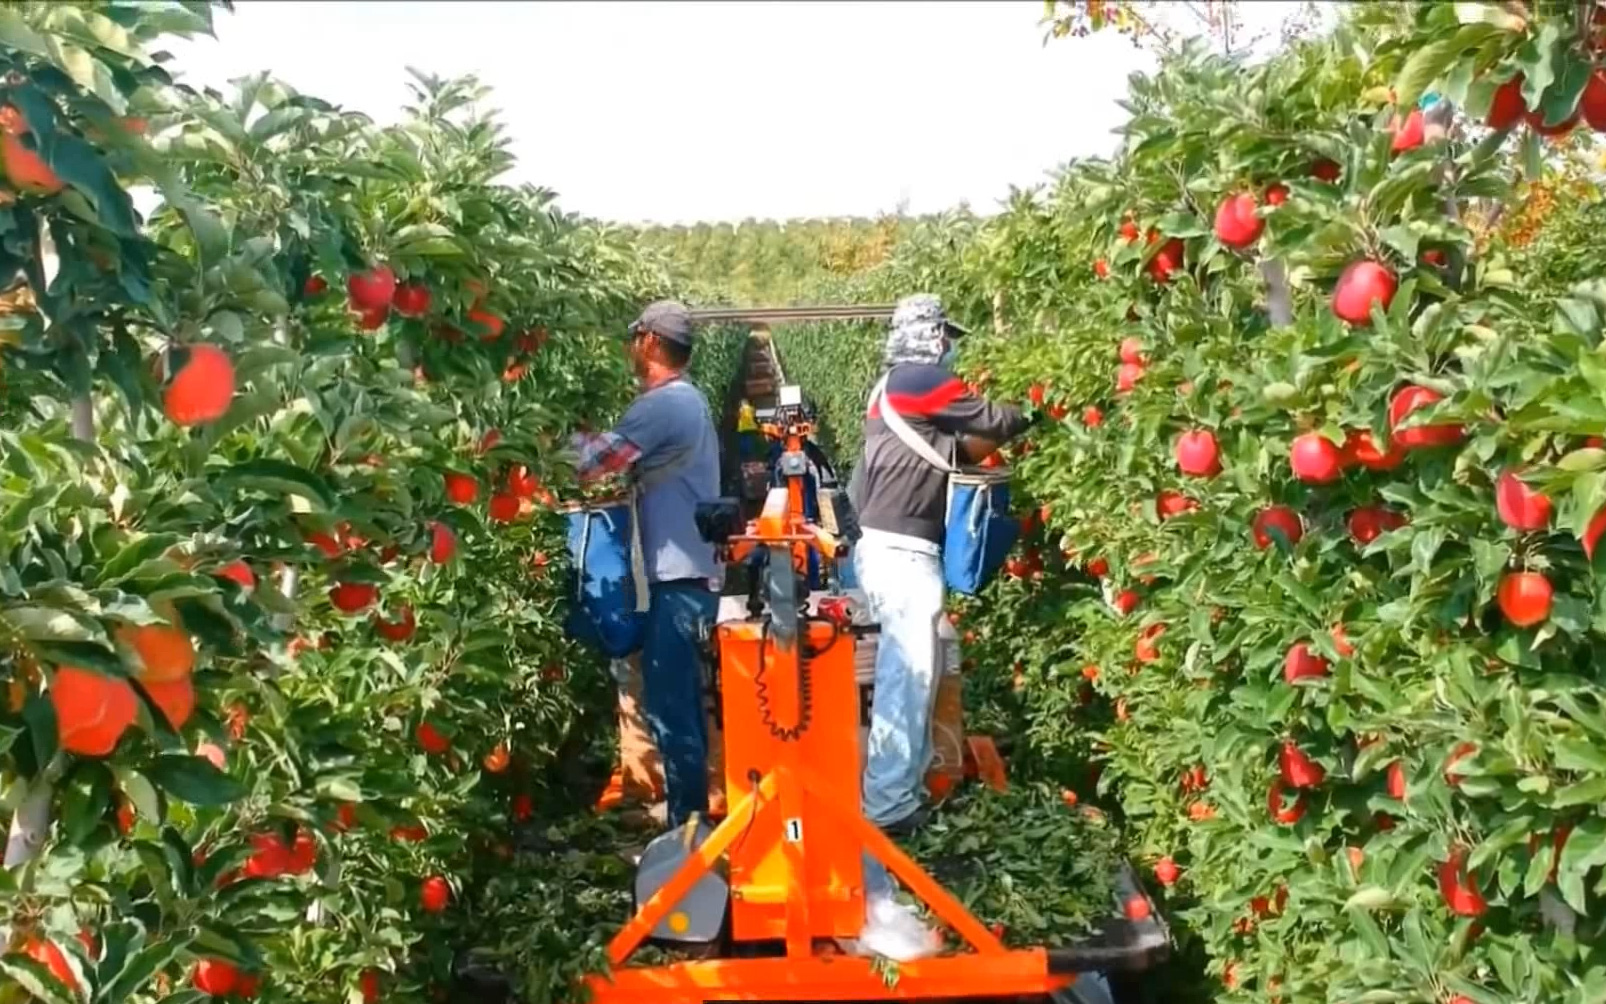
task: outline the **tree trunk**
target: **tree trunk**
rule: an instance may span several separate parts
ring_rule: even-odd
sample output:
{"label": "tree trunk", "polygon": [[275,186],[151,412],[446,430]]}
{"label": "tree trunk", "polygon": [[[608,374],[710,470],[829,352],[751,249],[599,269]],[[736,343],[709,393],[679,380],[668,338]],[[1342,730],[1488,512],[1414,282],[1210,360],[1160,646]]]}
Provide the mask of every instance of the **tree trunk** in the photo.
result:
{"label": "tree trunk", "polygon": [[[55,783],[66,770],[66,756],[59,750],[29,785],[28,791],[14,813],[9,830],[3,865],[9,870],[24,865],[35,858],[47,838],[52,822],[51,813]],[[92,443],[95,438],[93,399],[86,393],[72,399],[70,403],[71,434],[78,440]],[[41,219],[38,246],[41,268],[47,290],[59,271],[59,260],[48,228]],[[44,302],[43,291],[35,290],[36,302]],[[51,320],[46,313],[47,326]]]}
{"label": "tree trunk", "polygon": [[1287,326],[1293,322],[1293,312],[1290,289],[1287,282],[1286,269],[1281,259],[1265,259],[1259,264],[1267,285],[1267,308],[1272,325],[1279,327]]}

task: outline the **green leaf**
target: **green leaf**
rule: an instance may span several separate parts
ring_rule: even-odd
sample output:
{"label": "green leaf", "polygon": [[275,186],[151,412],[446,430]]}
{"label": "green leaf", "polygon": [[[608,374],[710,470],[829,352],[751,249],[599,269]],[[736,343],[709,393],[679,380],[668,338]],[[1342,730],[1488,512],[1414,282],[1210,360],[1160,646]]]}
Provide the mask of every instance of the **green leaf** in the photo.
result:
{"label": "green leaf", "polygon": [[1355,930],[1367,944],[1378,961],[1385,961],[1390,957],[1389,942],[1381,928],[1369,914],[1357,908],[1344,911]]}
{"label": "green leaf", "polygon": [[[1536,36],[1531,37],[1516,53],[1516,59],[1524,74],[1522,92],[1526,105],[1530,108],[1539,107],[1545,91],[1550,88],[1556,77],[1556,61],[1559,54],[1562,32],[1560,25],[1554,21],[1546,21]],[[1547,125],[1558,124],[1559,119],[1554,122],[1546,121]]]}
{"label": "green leaf", "polygon": [[1594,66],[1587,60],[1563,55],[1559,74],[1555,83],[1550,89],[1541,108],[1546,124],[1559,123],[1569,118],[1577,109],[1579,100],[1594,71]]}
{"label": "green leaf", "polygon": [[1606,819],[1592,818],[1581,822],[1569,836],[1563,847],[1558,869],[1557,884],[1563,898],[1572,909],[1585,916],[1588,912],[1583,881],[1591,869],[1606,863]]}
{"label": "green leaf", "polygon": [[244,797],[246,790],[238,781],[220,771],[205,758],[179,754],[161,755],[142,770],[154,784],[180,799],[191,804],[207,806],[224,805]]}
{"label": "green leaf", "polygon": [[1486,23],[1494,26],[1505,32],[1522,32],[1527,28],[1527,22],[1504,4],[1482,0],[1459,0],[1454,5],[1458,18],[1463,24]]}
{"label": "green leaf", "polygon": [[30,27],[13,7],[0,7],[0,44],[30,53],[43,58],[49,58],[51,54],[47,41]]}
{"label": "green leaf", "polygon": [[403,227],[395,234],[394,241],[398,253],[416,253],[411,245],[439,241],[454,241],[454,233],[448,228],[436,223],[418,223]]}
{"label": "green leaf", "polygon": [[1380,235],[1386,244],[1395,250],[1407,261],[1416,261],[1418,257],[1421,234],[1411,227],[1404,225],[1396,225],[1383,230]]}
{"label": "green leaf", "polygon": [[58,720],[53,705],[47,696],[30,692],[23,706],[22,713],[31,742],[31,748],[36,766],[41,769],[53,759],[59,747]]}
{"label": "green leaf", "polygon": [[151,821],[160,821],[162,817],[162,804],[159,794],[149,779],[142,774],[129,769],[125,768],[115,770],[118,788],[133,806],[138,816]]}
{"label": "green leaf", "polygon": [[46,1004],[79,1004],[74,994],[52,975],[47,967],[31,958],[19,953],[0,956],[0,973],[7,975],[35,999]]}
{"label": "green leaf", "polygon": [[97,149],[85,141],[69,134],[58,134],[41,146],[41,153],[54,172],[65,182],[71,185],[90,201],[102,226],[120,236],[133,238],[138,235],[132,202]]}
{"label": "green leaf", "polygon": [[1570,785],[1558,790],[1551,805],[1556,808],[1564,808],[1573,806],[1606,802],[1606,776],[1600,776]]}
{"label": "green leaf", "polygon": [[101,974],[104,984],[95,1001],[107,1004],[118,1004],[131,998],[149,985],[157,973],[169,969],[192,942],[192,937],[179,933],[142,949],[128,957],[115,973]]}
{"label": "green leaf", "polygon": [[1560,769],[1580,771],[1596,774],[1606,774],[1606,747],[1581,738],[1565,737],[1556,740],[1553,745],[1556,766]]}
{"label": "green leaf", "polygon": [[324,511],[335,509],[338,503],[333,491],[322,477],[297,465],[274,459],[259,459],[234,465],[218,474],[213,483],[221,490],[255,490],[274,495],[296,495],[316,504]]}
{"label": "green leaf", "polygon": [[1446,539],[1446,531],[1440,527],[1428,527],[1414,533],[1412,540],[1411,549],[1414,570],[1425,576],[1431,573],[1433,559]]}
{"label": "green leaf", "polygon": [[1452,37],[1435,41],[1415,49],[1402,67],[1394,85],[1397,105],[1402,108],[1413,107],[1433,83],[1443,76],[1453,62],[1466,50],[1477,47],[1502,32],[1498,26],[1480,22],[1473,22],[1462,26]]}
{"label": "green leaf", "polygon": [[1387,908],[1394,900],[1393,896],[1387,889],[1374,885],[1365,885],[1349,897],[1342,908],[1348,911],[1360,910],[1375,911]]}
{"label": "green leaf", "polygon": [[1529,179],[1538,179],[1543,176],[1545,151],[1542,137],[1535,131],[1528,129],[1523,132],[1522,141],[1522,160],[1524,176]]}
{"label": "green leaf", "polygon": [[60,787],[61,818],[69,843],[80,844],[101,822],[112,801],[113,777],[104,764],[86,762],[78,764]]}
{"label": "green leaf", "polygon": [[160,533],[135,538],[104,563],[97,582],[102,585],[114,583],[135,571],[146,562],[158,558],[183,539],[177,533]]}
{"label": "green leaf", "polygon": [[231,241],[229,232],[221,220],[195,198],[177,179],[164,180],[161,188],[164,198],[179,212],[194,236],[200,255],[200,264],[203,269],[210,268],[223,260],[229,252]]}
{"label": "green leaf", "polygon": [[1596,470],[1606,467],[1606,449],[1589,447],[1574,450],[1563,456],[1557,463],[1558,468],[1565,471],[1578,472]]}
{"label": "green leaf", "polygon": [[73,611],[33,606],[26,606],[0,610],[0,620],[7,624],[9,631],[26,640],[56,642],[92,642],[104,639],[104,633],[90,626],[82,616]]}

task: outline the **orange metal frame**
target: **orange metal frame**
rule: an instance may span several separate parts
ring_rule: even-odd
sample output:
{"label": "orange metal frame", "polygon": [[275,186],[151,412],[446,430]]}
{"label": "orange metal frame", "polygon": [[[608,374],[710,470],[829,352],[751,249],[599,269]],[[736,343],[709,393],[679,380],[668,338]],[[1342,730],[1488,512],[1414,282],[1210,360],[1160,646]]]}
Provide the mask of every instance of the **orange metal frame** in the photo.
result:
{"label": "orange metal frame", "polygon": [[[1067,986],[1074,977],[1050,973],[1044,949],[1012,950],[860,813],[858,693],[854,676],[853,637],[826,619],[799,617],[797,637],[787,642],[774,637],[763,620],[732,621],[719,628],[728,816],[615,935],[608,948],[611,971],[585,980],[595,1004],[695,1004],[719,1000],[881,1000],[1045,994]],[[890,978],[883,963],[835,952],[835,939],[856,937],[864,921],[863,857],[867,851],[973,950],[898,965]],[[740,943],[784,942],[784,956],[689,961],[654,967],[629,967],[631,955],[721,857],[729,860],[731,939]],[[787,487],[771,490],[761,515],[729,543],[732,561],[769,547],[772,561],[790,559],[803,570],[811,549],[831,558],[839,553],[835,537],[803,518],[802,478],[791,477]],[[798,454],[809,427],[800,423],[765,429]],[[808,695],[798,688],[804,664],[812,677]]]}

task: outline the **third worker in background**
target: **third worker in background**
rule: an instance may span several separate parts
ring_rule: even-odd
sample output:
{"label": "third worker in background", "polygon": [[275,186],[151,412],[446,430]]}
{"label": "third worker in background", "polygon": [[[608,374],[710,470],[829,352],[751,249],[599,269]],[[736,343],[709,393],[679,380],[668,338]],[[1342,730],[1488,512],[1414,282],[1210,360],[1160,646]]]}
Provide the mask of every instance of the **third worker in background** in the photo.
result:
{"label": "third worker in background", "polygon": [[902,442],[883,418],[883,404],[895,410],[912,432],[929,442],[939,455],[972,464],[1027,428],[1029,421],[1021,409],[989,403],[973,393],[949,370],[957,339],[967,331],[949,320],[936,296],[914,294],[898,302],[884,351],[885,397],[869,401],[864,428],[864,450],[850,492],[864,532],[855,557],[857,577],[880,629],[863,795],[865,818],[892,834],[906,834],[924,821],[923,778],[933,755],[931,729],[940,656],[938,625],[944,606],[943,552],[948,476]]}

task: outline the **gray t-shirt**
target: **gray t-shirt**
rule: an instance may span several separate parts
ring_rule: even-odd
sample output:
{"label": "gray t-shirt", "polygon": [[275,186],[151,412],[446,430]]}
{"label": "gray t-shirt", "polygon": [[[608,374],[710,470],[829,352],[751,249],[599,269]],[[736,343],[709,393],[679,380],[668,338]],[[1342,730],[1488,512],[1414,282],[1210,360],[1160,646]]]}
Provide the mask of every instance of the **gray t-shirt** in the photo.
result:
{"label": "gray t-shirt", "polygon": [[685,380],[676,379],[643,393],[634,401],[614,431],[641,451],[635,469],[642,490],[640,503],[642,539],[648,580],[654,582],[688,579],[713,579],[718,571],[713,546],[701,539],[694,518],[696,504],[719,498],[720,466],[718,439],[708,404],[702,392]]}

